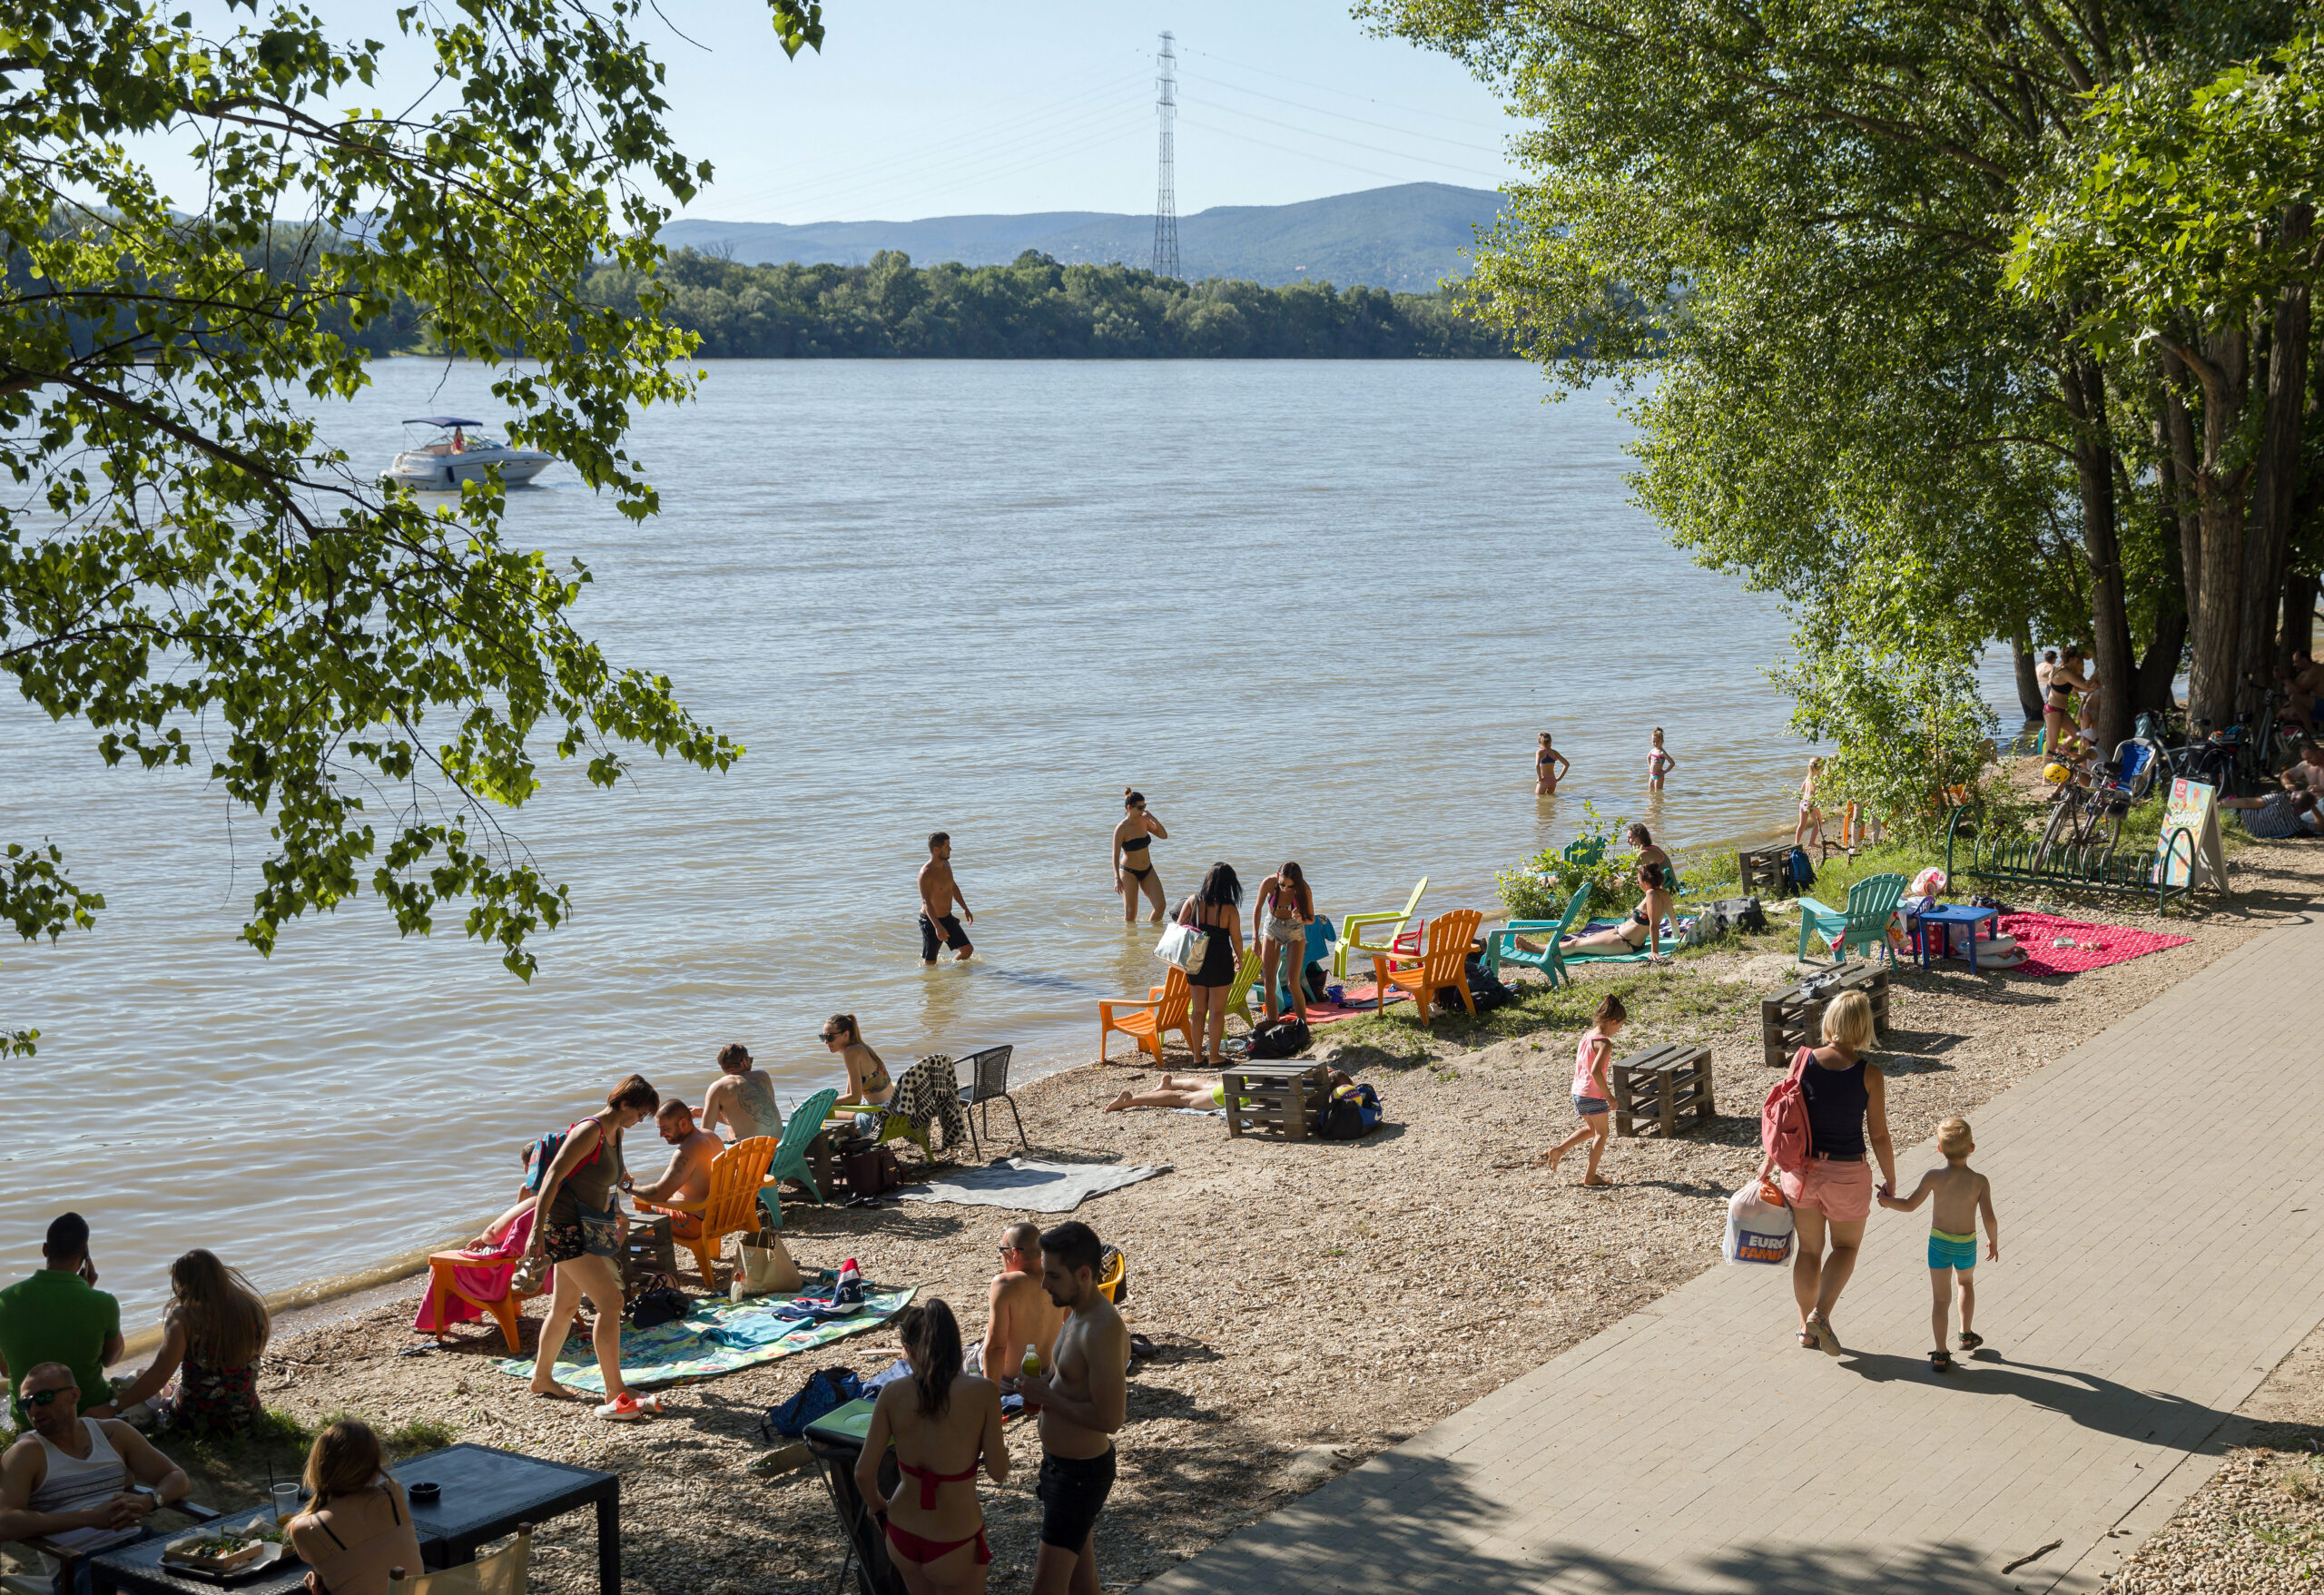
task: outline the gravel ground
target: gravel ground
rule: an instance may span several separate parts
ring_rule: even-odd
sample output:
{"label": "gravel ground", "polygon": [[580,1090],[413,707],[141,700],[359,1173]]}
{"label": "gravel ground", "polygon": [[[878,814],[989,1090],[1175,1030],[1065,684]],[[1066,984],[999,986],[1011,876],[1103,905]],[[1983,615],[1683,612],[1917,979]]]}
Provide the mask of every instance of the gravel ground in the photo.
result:
{"label": "gravel ground", "polygon": [[[1360,1459],[1398,1442],[1716,1264],[1725,1199],[1757,1167],[1757,1108],[1772,1077],[1762,1064],[1757,999],[1788,979],[1797,925],[1779,918],[1767,936],[1659,968],[1593,971],[1577,991],[1540,993],[1482,1023],[1371,1019],[1315,1049],[1379,1088],[1387,1126],[1355,1145],[1230,1141],[1216,1118],[1097,1110],[1138,1071],[1091,1066],[1034,1082],[1020,1093],[1026,1127],[1039,1156],[1168,1164],[1174,1172],[1088,1203],[1078,1215],[1128,1254],[1131,1324],[1167,1350],[1133,1377],[1119,1482],[1097,1538],[1108,1588],[1148,1578]],[[449,1349],[408,1357],[412,1297],[282,1336],[261,1370],[266,1403],[308,1424],[343,1409],[419,1429],[414,1444],[451,1435],[622,1472],[625,1586],[645,1595],[828,1590],[843,1547],[821,1483],[809,1473],[762,1473],[758,1416],[825,1364],[873,1372],[897,1354],[893,1335],[879,1334],[670,1393],[672,1414],[642,1426],[605,1425],[573,1406],[538,1401],[493,1368],[499,1339],[470,1329]],[[2324,876],[2324,849],[2259,842],[2236,854],[2234,904],[2162,921],[2110,906],[2092,917],[2188,933],[2191,943],[2105,970],[2063,979],[1898,971],[1884,1065],[1898,1146],[1914,1145],[2312,898]],[[1612,1188],[1582,1190],[1578,1158],[1552,1178],[1531,1160],[1574,1125],[1567,1098],[1578,1018],[1603,984],[1626,992],[1633,1015],[1626,1044],[1698,1039],[1712,1047],[1720,1119],[1671,1142],[1617,1139],[1603,1166]],[[949,1299],[974,1336],[1004,1210],[912,1204],[872,1210],[790,1208],[785,1236],[804,1268],[859,1257],[868,1277]],[[1039,1450],[1029,1425],[1011,1425],[1012,1478],[985,1493],[998,1590],[1029,1585],[1039,1511],[1030,1492]],[[576,1595],[595,1589],[592,1530],[576,1515],[542,1528],[533,1588]],[[2315,1530],[2309,1502],[2262,1481],[2295,1474],[2272,1454],[2221,1477]],[[257,1476],[262,1449],[202,1457],[205,1498],[238,1505]],[[2214,1580],[2248,1558],[2256,1579],[2284,1551],[2256,1529],[2238,1531],[2230,1555],[2201,1551]],[[2122,1589],[2276,1588],[2277,1584],[2156,1582]],[[2219,1509],[2261,1521],[2240,1495]]]}

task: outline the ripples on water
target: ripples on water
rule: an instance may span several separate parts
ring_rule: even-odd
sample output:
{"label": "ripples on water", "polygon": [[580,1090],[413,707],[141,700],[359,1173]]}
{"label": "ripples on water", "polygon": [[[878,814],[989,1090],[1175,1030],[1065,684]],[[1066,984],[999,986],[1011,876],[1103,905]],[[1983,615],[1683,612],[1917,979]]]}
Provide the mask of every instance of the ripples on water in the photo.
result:
{"label": "ripples on water", "polygon": [[[54,726],[17,699],[0,711],[0,799],[11,839],[53,835],[111,905],[96,931],[6,953],[7,1019],[44,1030],[39,1058],[15,1064],[0,1237],[28,1269],[45,1219],[69,1204],[92,1217],[97,1257],[133,1322],[152,1318],[177,1251],[207,1244],[272,1290],[436,1242],[507,1199],[523,1143],[584,1110],[629,1069],[698,1104],[722,1041],[746,1040],[790,1101],[839,1077],[815,1035],[828,1013],[852,1010],[894,1068],[921,1053],[1014,1042],[1020,1071],[1094,1057],[1094,997],[1139,991],[1158,977],[1150,930],[1124,930],[1107,860],[1122,786],[1136,783],[1172,832],[1153,852],[1174,899],[1220,857],[1255,884],[1285,857],[1300,859],[1326,914],[1391,906],[1426,871],[1431,908],[1492,907],[1492,871],[1571,834],[1585,796],[1681,847],[1786,826],[1803,753],[1763,674],[1787,631],[1771,605],[1687,562],[1624,500],[1621,424],[1600,397],[1542,406],[1539,375],[1520,363],[728,363],[713,365],[699,404],[645,417],[635,437],[665,509],[636,527],[559,468],[510,500],[509,534],[593,567],[579,618],[617,660],[668,673],[688,704],[751,750],[724,778],[645,759],[623,791],[597,793],[566,768],[511,823],[577,905],[527,988],[448,921],[434,940],[401,942],[372,902],[290,928],[271,961],[236,942],[265,839],[185,774],[103,769],[85,729]],[[497,418],[482,369],[399,359],[330,428],[359,461],[388,461],[405,416],[451,408]],[[935,828],[951,832],[980,957],[962,969],[919,964],[914,875]],[[1577,767],[1556,800],[1532,796],[1531,751],[1544,728]],[[1679,765],[1663,799],[1643,793],[1649,730],[1662,724]],[[641,1131],[631,1161],[658,1164],[658,1143]]]}

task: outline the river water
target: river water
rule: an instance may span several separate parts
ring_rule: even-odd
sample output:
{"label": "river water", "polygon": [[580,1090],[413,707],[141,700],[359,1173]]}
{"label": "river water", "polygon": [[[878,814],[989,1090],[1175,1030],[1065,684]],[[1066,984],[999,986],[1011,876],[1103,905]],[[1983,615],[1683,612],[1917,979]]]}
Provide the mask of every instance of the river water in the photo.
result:
{"label": "river water", "polygon": [[[745,1040],[790,1101],[840,1077],[816,1032],[832,1011],[852,1011],[891,1065],[1010,1041],[1027,1074],[1095,1057],[1095,998],[1140,991],[1159,976],[1150,929],[1124,930],[1107,861],[1122,786],[1137,784],[1171,833],[1153,852],[1174,898],[1219,858],[1256,882],[1285,857],[1301,861],[1325,914],[1398,905],[1424,871],[1430,908],[1493,907],[1492,872],[1571,834],[1586,797],[1680,848],[1786,828],[1804,753],[1763,671],[1787,631],[1773,605],[1689,564],[1625,500],[1622,423],[1601,394],[1544,406],[1539,373],[1519,363],[734,362],[714,365],[697,404],[645,416],[634,436],[665,507],[635,527],[560,467],[510,499],[509,535],[595,570],[579,617],[615,659],[668,674],[689,705],[750,750],[724,777],[642,758],[633,783],[606,794],[561,769],[511,825],[577,906],[526,987],[448,915],[434,940],[401,941],[372,902],[290,928],[271,961],[234,940],[265,853],[264,832],[187,773],[103,769],[86,730],[55,726],[17,699],[0,706],[0,802],[9,839],[53,836],[111,905],[94,931],[7,952],[5,1017],[43,1030],[39,1058],[14,1063],[0,1219],[6,1271],[34,1266],[41,1226],[68,1205],[91,1217],[97,1259],[133,1322],[151,1321],[177,1252],[207,1244],[271,1291],[331,1277],[441,1240],[506,1201],[523,1144],[585,1110],[630,1069],[698,1103],[721,1042]],[[327,425],[357,458],[386,464],[410,414],[497,415],[481,368],[399,359]],[[914,877],[935,828],[950,831],[980,954],[964,967],[920,964]],[[1556,799],[1533,796],[1531,752],[1545,728],[1575,766]],[[1679,765],[1659,800],[1643,791],[1649,733],[1662,724]],[[659,1165],[650,1132],[631,1160]]]}

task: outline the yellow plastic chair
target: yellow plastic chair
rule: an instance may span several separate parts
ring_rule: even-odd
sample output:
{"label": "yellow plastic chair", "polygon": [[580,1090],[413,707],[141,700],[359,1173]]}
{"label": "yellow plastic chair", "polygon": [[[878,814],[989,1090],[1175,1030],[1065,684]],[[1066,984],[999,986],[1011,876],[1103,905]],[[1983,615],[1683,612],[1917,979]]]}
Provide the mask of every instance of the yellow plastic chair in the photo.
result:
{"label": "yellow plastic chair", "polygon": [[[1423,875],[1413,889],[1403,911],[1395,913],[1374,912],[1346,916],[1341,925],[1341,940],[1334,955],[1334,977],[1344,982],[1351,951],[1369,957],[1395,952],[1394,937],[1412,920],[1429,882]],[[1388,935],[1377,944],[1363,940],[1367,932],[1377,927],[1388,927]]]}
{"label": "yellow plastic chair", "polygon": [[1428,923],[1425,948],[1421,953],[1376,953],[1373,960],[1376,986],[1384,1005],[1392,988],[1413,995],[1422,1024],[1430,1024],[1434,994],[1444,986],[1456,988],[1472,1017],[1476,1011],[1465,972],[1465,962],[1482,917],[1478,911],[1460,910],[1440,916]]}
{"label": "yellow plastic chair", "polygon": [[401,1568],[390,1568],[388,1580],[399,1595],[527,1595],[533,1527],[521,1523],[510,1543],[472,1561],[439,1570],[415,1573]]}
{"label": "yellow plastic chair", "polygon": [[[1256,1022],[1250,1009],[1249,998],[1263,970],[1262,950],[1256,947],[1248,947],[1236,976],[1227,989],[1224,1002],[1225,1011],[1240,1017],[1247,1027],[1256,1027]],[[1165,986],[1149,987],[1148,999],[1157,1000],[1164,997]]]}
{"label": "yellow plastic chair", "polygon": [[1157,996],[1142,1000],[1127,999],[1099,999],[1100,1062],[1106,1062],[1107,1037],[1117,1031],[1132,1037],[1141,1050],[1150,1053],[1157,1066],[1163,1061],[1163,1035],[1175,1029],[1186,1038],[1189,1053],[1196,1050],[1190,1013],[1191,989],[1186,971],[1172,968]]}
{"label": "yellow plastic chair", "polygon": [[672,1236],[694,1251],[705,1286],[715,1291],[714,1267],[726,1234],[757,1232],[761,1227],[758,1202],[777,1144],[774,1137],[758,1137],[732,1144],[711,1165],[709,1195],[700,1202],[653,1201],[633,1196],[633,1203],[637,1208],[700,1216],[699,1235],[688,1236]]}

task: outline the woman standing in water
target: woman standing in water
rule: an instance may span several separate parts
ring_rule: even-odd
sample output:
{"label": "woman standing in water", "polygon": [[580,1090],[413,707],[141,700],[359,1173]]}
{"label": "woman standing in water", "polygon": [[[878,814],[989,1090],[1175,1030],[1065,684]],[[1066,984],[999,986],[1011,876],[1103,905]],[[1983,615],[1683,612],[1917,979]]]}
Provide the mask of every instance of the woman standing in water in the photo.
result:
{"label": "woman standing in water", "polygon": [[1536,758],[1536,795],[1554,795],[1558,781],[1571,769],[1570,762],[1554,749],[1551,734],[1543,731],[1540,734]]}
{"label": "woman standing in water", "polygon": [[1122,898],[1125,924],[1136,922],[1140,891],[1152,904],[1151,922],[1160,923],[1167,912],[1167,900],[1150,854],[1150,838],[1168,839],[1166,827],[1147,812],[1143,794],[1126,786],[1124,793],[1125,816],[1113,833],[1111,861],[1116,891]]}

